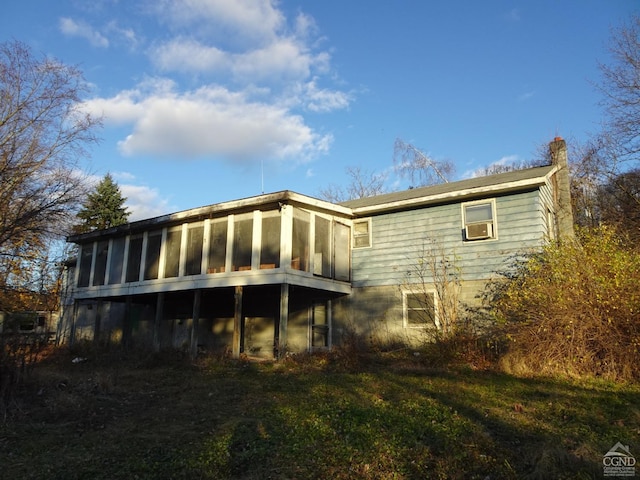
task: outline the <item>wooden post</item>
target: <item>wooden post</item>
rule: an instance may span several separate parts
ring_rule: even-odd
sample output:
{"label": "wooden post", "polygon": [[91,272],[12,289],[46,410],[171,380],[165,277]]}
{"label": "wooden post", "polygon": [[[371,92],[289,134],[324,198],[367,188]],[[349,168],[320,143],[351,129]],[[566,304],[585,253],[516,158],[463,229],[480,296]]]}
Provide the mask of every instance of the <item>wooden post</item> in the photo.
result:
{"label": "wooden post", "polygon": [[75,342],[76,327],[78,311],[79,306],[79,302],[78,300],[74,300],[73,307],[71,323],[69,343],[70,346],[73,346]]}
{"label": "wooden post", "polygon": [[192,317],[191,340],[191,358],[195,359],[197,355],[198,339],[198,332],[200,311],[201,301],[201,289],[194,290],[193,309]]}
{"label": "wooden post", "polygon": [[131,295],[127,295],[125,303],[125,311],[123,320],[122,325],[122,346],[125,348],[129,347],[131,339],[132,332],[132,328],[131,309],[132,299]]}
{"label": "wooden post", "polygon": [[243,286],[235,286],[235,293],[234,297],[235,301],[234,312],[234,327],[233,334],[232,357],[236,359],[240,357],[241,341],[241,332],[242,314],[243,292]]}
{"label": "wooden post", "polygon": [[100,344],[101,326],[101,321],[102,307],[103,303],[101,299],[98,299],[96,306],[96,315],[94,325],[94,339],[93,337],[94,344]]}
{"label": "wooden post", "polygon": [[165,296],[164,292],[160,292],[157,296],[156,303],[156,308],[154,320],[153,331],[153,348],[155,352],[160,352],[160,343],[159,332],[161,324],[163,318],[164,300]]}
{"label": "wooden post", "polygon": [[278,350],[277,354],[278,358],[282,358],[285,356],[287,347],[287,329],[289,308],[289,284],[283,283],[281,285],[280,308],[278,339]]}

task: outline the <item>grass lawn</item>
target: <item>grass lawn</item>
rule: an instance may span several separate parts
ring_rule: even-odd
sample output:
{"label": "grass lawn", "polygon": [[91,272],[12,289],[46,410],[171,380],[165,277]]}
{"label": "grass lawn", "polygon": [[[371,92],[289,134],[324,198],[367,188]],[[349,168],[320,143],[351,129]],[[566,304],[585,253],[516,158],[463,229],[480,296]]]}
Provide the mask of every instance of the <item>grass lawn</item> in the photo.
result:
{"label": "grass lawn", "polygon": [[421,357],[410,354],[351,356],[335,354],[271,363],[261,363],[203,358],[194,363],[168,355],[124,355],[114,352],[88,354],[86,363],[72,363],[73,355],[66,350],[53,354],[37,366],[17,394],[6,418],[0,420],[0,478],[12,479],[428,479],[603,478],[603,455],[619,441],[640,460],[640,386],[599,381],[519,378],[500,373],[465,369],[430,369]]}

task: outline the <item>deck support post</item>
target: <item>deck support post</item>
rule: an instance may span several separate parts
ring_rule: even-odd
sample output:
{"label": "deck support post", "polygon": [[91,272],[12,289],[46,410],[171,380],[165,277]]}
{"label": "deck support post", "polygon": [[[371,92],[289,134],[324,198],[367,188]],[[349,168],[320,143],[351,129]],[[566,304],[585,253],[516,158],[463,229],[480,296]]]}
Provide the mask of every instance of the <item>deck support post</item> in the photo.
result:
{"label": "deck support post", "polygon": [[277,358],[282,358],[286,355],[287,347],[287,332],[289,308],[289,284],[284,283],[281,284],[280,305],[280,309],[278,333]]}
{"label": "deck support post", "polygon": [[192,359],[196,358],[198,350],[198,335],[199,323],[201,300],[201,289],[196,289],[194,292],[193,306],[192,317],[191,340],[191,357]]}
{"label": "deck support post", "polygon": [[153,348],[155,352],[160,352],[160,341],[159,334],[160,328],[164,313],[164,303],[165,293],[161,292],[157,294],[156,301],[156,307],[154,319],[153,330]]}
{"label": "deck support post", "polygon": [[241,344],[241,333],[242,315],[243,293],[243,286],[235,286],[234,305],[234,317],[233,334],[232,357],[237,360],[240,356]]}

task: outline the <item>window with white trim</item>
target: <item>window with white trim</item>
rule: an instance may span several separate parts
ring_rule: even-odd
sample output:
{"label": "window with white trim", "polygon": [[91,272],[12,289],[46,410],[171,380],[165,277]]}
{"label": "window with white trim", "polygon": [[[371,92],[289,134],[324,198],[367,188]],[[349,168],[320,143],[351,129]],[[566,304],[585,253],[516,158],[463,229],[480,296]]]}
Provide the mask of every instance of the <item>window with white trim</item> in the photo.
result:
{"label": "window with white trim", "polygon": [[371,219],[367,219],[363,220],[353,221],[353,244],[354,248],[362,248],[371,247]]}
{"label": "window with white trim", "polygon": [[462,203],[463,232],[465,241],[475,241],[493,239],[497,238],[497,228],[495,210],[495,199],[481,201]]}
{"label": "window with white trim", "polygon": [[403,326],[406,328],[435,328],[439,325],[437,316],[437,312],[435,300],[435,292],[431,291],[403,291]]}

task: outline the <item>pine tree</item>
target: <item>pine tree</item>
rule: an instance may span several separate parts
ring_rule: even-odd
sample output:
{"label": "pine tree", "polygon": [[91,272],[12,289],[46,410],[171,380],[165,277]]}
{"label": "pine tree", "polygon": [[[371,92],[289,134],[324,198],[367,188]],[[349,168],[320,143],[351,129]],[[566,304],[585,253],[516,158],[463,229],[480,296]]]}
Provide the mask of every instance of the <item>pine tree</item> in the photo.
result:
{"label": "pine tree", "polygon": [[95,192],[89,194],[87,200],[83,205],[77,216],[82,222],[77,228],[78,233],[113,227],[127,223],[130,213],[124,205],[126,198],[122,196],[119,186],[113,180],[110,174],[106,174],[105,176],[96,187]]}

